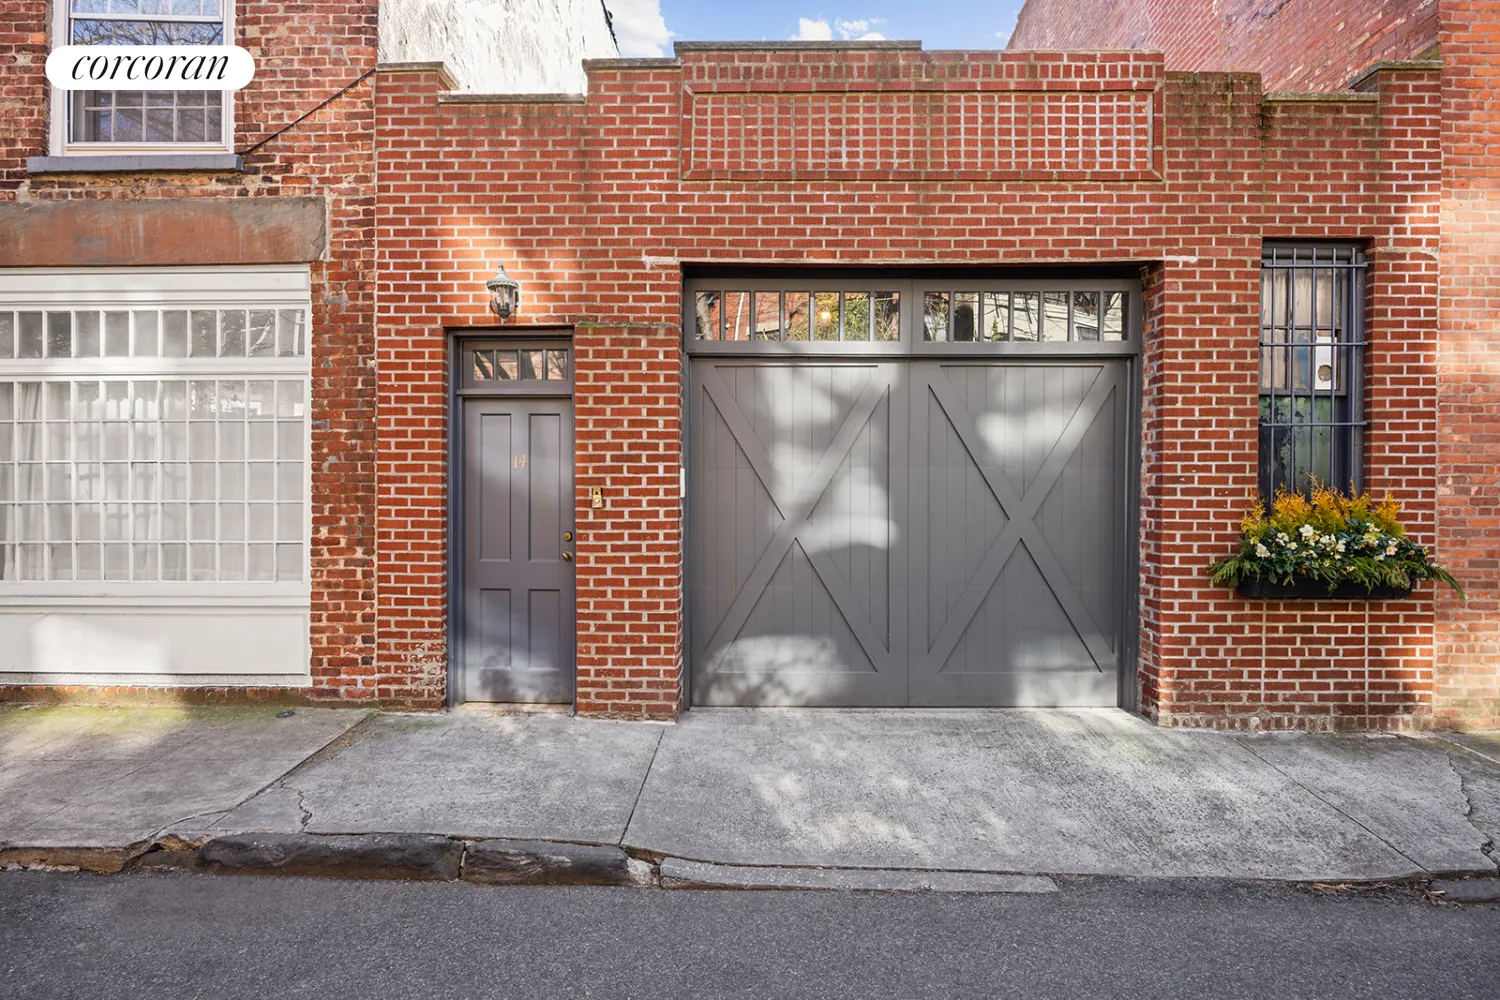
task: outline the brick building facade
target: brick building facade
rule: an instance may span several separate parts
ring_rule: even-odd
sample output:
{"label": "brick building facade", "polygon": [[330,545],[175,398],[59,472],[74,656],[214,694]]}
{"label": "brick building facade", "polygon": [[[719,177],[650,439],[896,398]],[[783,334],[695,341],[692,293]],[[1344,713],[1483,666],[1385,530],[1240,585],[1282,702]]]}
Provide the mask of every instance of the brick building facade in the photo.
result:
{"label": "brick building facade", "polygon": [[1313,92],[1343,90],[1377,62],[1431,58],[1438,45],[1438,3],[1405,0],[1304,0],[1288,3],[1277,0],[1026,0],[1007,46],[1013,50],[1161,50],[1169,69],[1208,72],[1252,72],[1260,74],[1265,90],[1275,92]]}
{"label": "brick building facade", "polygon": [[[1493,272],[1484,103],[1463,96],[1487,85],[1486,21],[1443,6],[1444,60],[1379,68],[1355,92],[1269,97],[1253,73],[1179,74],[1158,53],[926,52],[913,43],[679,45],[675,59],[589,61],[587,95],[468,96],[435,64],[388,64],[229,174],[47,172],[45,122],[35,118],[6,149],[4,222],[20,237],[0,250],[0,283],[39,267],[307,263],[310,283],[309,668],[305,682],[147,678],[183,693],[242,692],[433,707],[460,700],[565,702],[588,714],[670,718],[686,704],[1119,704],[1170,725],[1359,729],[1495,722],[1499,704],[1484,509],[1491,445],[1464,426],[1480,416],[1494,303],[1477,275]],[[1463,609],[1425,587],[1405,601],[1253,601],[1207,583],[1203,567],[1229,550],[1258,478],[1262,289],[1271,252],[1310,254],[1347,293],[1334,342],[1367,342],[1359,368],[1324,391],[1363,399],[1362,482],[1401,498],[1412,536],[1452,564],[1474,598]],[[272,59],[245,97],[245,120],[268,134],[330,93],[278,88]],[[499,264],[521,285],[520,311],[497,323],[484,284]],[[40,66],[45,5],[24,4],[37,30],[0,38]],[[318,195],[332,208],[326,241],[285,196]],[[44,103],[39,72],[3,84],[16,110]],[[211,417],[219,428],[242,412],[225,369]],[[221,346],[242,306],[253,323],[255,303],[237,290],[217,312]],[[356,63],[326,75],[353,80],[374,64],[369,42],[337,51]],[[194,214],[187,197],[233,194],[249,208]],[[17,280],[12,314],[52,315]],[[44,697],[59,683],[28,675],[8,696]],[[1442,379],[1462,365],[1475,389],[1448,399]],[[165,575],[169,543],[148,536],[146,558]],[[235,540],[219,536],[216,567],[238,566]],[[1447,243],[1461,230],[1469,262],[1452,271]],[[147,202],[170,194],[174,214],[155,224]],[[17,382],[47,367],[16,354]],[[109,240],[83,238],[105,210]],[[323,35],[301,13],[278,24]],[[213,241],[171,238],[188,223]]]}
{"label": "brick building facade", "polygon": [[1492,559],[1495,546],[1490,474],[1500,454],[1477,424],[1495,392],[1497,374],[1484,359],[1500,319],[1486,286],[1493,287],[1496,261],[1494,161],[1481,150],[1495,136],[1492,50],[1500,8],[1490,3],[1373,0],[1279,4],[1253,2],[1213,3],[1119,0],[1089,4],[1027,0],[1009,44],[1012,49],[1150,49],[1162,51],[1169,69],[1188,71],[1243,71],[1260,73],[1266,91],[1368,91],[1374,86],[1368,71],[1379,63],[1438,59],[1442,67],[1441,159],[1441,238],[1435,256],[1439,271],[1437,378],[1440,404],[1437,474],[1440,483],[1436,546],[1468,583],[1468,602],[1440,593],[1435,625],[1437,713],[1444,719],[1496,722],[1500,689],[1494,666],[1500,647],[1494,591],[1500,584]]}
{"label": "brick building facade", "polygon": [[[42,67],[55,38],[66,36],[66,10],[44,0],[15,0],[0,10],[0,200],[0,269],[18,279],[11,301],[25,304],[33,268],[116,270],[127,287],[137,282],[130,269],[206,266],[255,275],[280,267],[306,284],[305,302],[312,334],[300,349],[310,383],[304,418],[313,461],[307,464],[307,522],[295,541],[307,544],[306,567],[281,594],[255,607],[266,618],[228,633],[226,646],[241,646],[263,629],[279,628],[295,651],[298,632],[306,637],[305,666],[274,667],[271,687],[257,683],[255,663],[229,668],[213,664],[239,658],[194,655],[195,633],[181,635],[185,663],[170,665],[198,691],[274,692],[287,685],[316,697],[340,697],[374,661],[374,370],[374,71],[377,47],[375,2],[299,4],[242,3],[232,9],[231,36],[255,56],[256,78],[233,98],[232,142],[220,152],[146,154],[133,161],[61,156],[63,141],[49,113],[56,105]],[[44,681],[21,639],[50,618],[65,631],[88,630],[92,621],[163,612],[134,600],[129,590],[98,605],[69,591],[86,591],[81,564],[69,574],[80,586],[50,587],[51,581],[18,581],[7,585],[7,604],[34,594],[57,594],[37,615],[12,617],[6,668],[27,681]],[[74,657],[65,680],[89,687],[163,681],[160,664],[141,664],[147,676],[109,666],[130,644],[150,643],[151,630],[107,635],[98,658]],[[203,581],[193,578],[162,586],[169,607],[202,592]],[[287,129],[310,109],[347,86],[338,98]]]}

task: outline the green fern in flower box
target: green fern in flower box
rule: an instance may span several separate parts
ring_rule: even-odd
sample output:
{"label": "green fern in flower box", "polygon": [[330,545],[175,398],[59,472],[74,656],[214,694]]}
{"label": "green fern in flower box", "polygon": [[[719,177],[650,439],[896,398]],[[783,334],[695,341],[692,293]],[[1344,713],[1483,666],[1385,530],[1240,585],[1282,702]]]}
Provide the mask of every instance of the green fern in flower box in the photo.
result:
{"label": "green fern in flower box", "polygon": [[1376,504],[1367,493],[1339,492],[1314,482],[1310,497],[1280,487],[1268,513],[1263,502],[1256,501],[1243,519],[1238,553],[1215,562],[1207,570],[1213,582],[1234,588],[1257,581],[1284,586],[1313,583],[1324,584],[1329,593],[1361,587],[1367,594],[1379,591],[1409,592],[1418,582],[1431,579],[1448,584],[1462,596],[1463,589],[1446,569],[1431,561],[1424,549],[1407,538],[1399,521],[1400,505],[1389,496]]}

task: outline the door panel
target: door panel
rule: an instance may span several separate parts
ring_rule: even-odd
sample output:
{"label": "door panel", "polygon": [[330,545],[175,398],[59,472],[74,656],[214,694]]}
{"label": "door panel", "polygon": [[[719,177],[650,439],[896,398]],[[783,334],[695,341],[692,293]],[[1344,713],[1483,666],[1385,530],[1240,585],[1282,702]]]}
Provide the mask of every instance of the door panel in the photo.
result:
{"label": "door panel", "polygon": [[921,705],[1058,705],[1115,703],[1119,665],[1125,522],[1124,364],[1005,364],[928,363],[915,365],[914,391],[922,395],[928,441],[944,443],[925,452],[926,466],[914,470],[914,481],[928,483],[927,516],[912,525],[922,539],[913,570],[929,598],[913,611],[928,617],[917,632],[927,643],[912,649],[910,703]]}
{"label": "door panel", "polygon": [[562,557],[572,546],[562,536],[573,529],[571,400],[559,399],[468,398],[462,402],[464,423],[463,589],[459,611],[461,663],[459,697],[465,701],[568,703],[574,698],[574,565]]}
{"label": "door panel", "polygon": [[691,586],[693,700],[698,704],[917,705],[1114,705],[1123,649],[1125,546],[1133,535],[1127,516],[1129,362],[1046,362],[781,363],[697,360],[692,387]]}
{"label": "door panel", "polygon": [[897,705],[905,701],[904,616],[892,601],[891,572],[897,558],[894,505],[904,490],[892,488],[892,470],[905,464],[902,397],[893,391],[901,367],[881,364],[716,364],[695,365],[691,415],[698,459],[693,465],[694,520],[691,601],[695,699],[701,704],[830,705]]}

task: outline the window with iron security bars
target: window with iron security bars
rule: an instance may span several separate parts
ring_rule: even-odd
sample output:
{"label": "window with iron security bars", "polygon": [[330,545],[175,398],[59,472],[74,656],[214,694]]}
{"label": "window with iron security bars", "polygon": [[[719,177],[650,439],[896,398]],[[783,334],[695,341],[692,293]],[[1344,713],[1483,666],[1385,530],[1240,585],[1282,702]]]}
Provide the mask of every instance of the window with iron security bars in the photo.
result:
{"label": "window with iron security bars", "polygon": [[1259,380],[1259,486],[1262,497],[1271,498],[1278,488],[1307,492],[1315,481],[1339,488],[1361,488],[1363,434],[1365,426],[1363,388],[1365,255],[1355,247],[1331,245],[1266,245],[1262,257]]}

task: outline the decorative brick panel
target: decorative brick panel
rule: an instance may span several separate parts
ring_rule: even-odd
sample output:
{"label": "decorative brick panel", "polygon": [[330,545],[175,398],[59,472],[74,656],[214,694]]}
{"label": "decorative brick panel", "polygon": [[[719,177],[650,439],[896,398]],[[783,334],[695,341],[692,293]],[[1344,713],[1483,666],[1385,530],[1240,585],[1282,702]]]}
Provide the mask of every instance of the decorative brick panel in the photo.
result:
{"label": "decorative brick panel", "polygon": [[758,92],[693,95],[690,106],[688,179],[785,180],[798,179],[901,181],[912,180],[1155,180],[1152,140],[1153,95],[1148,91],[1048,93],[982,92],[836,93],[779,94]]}

